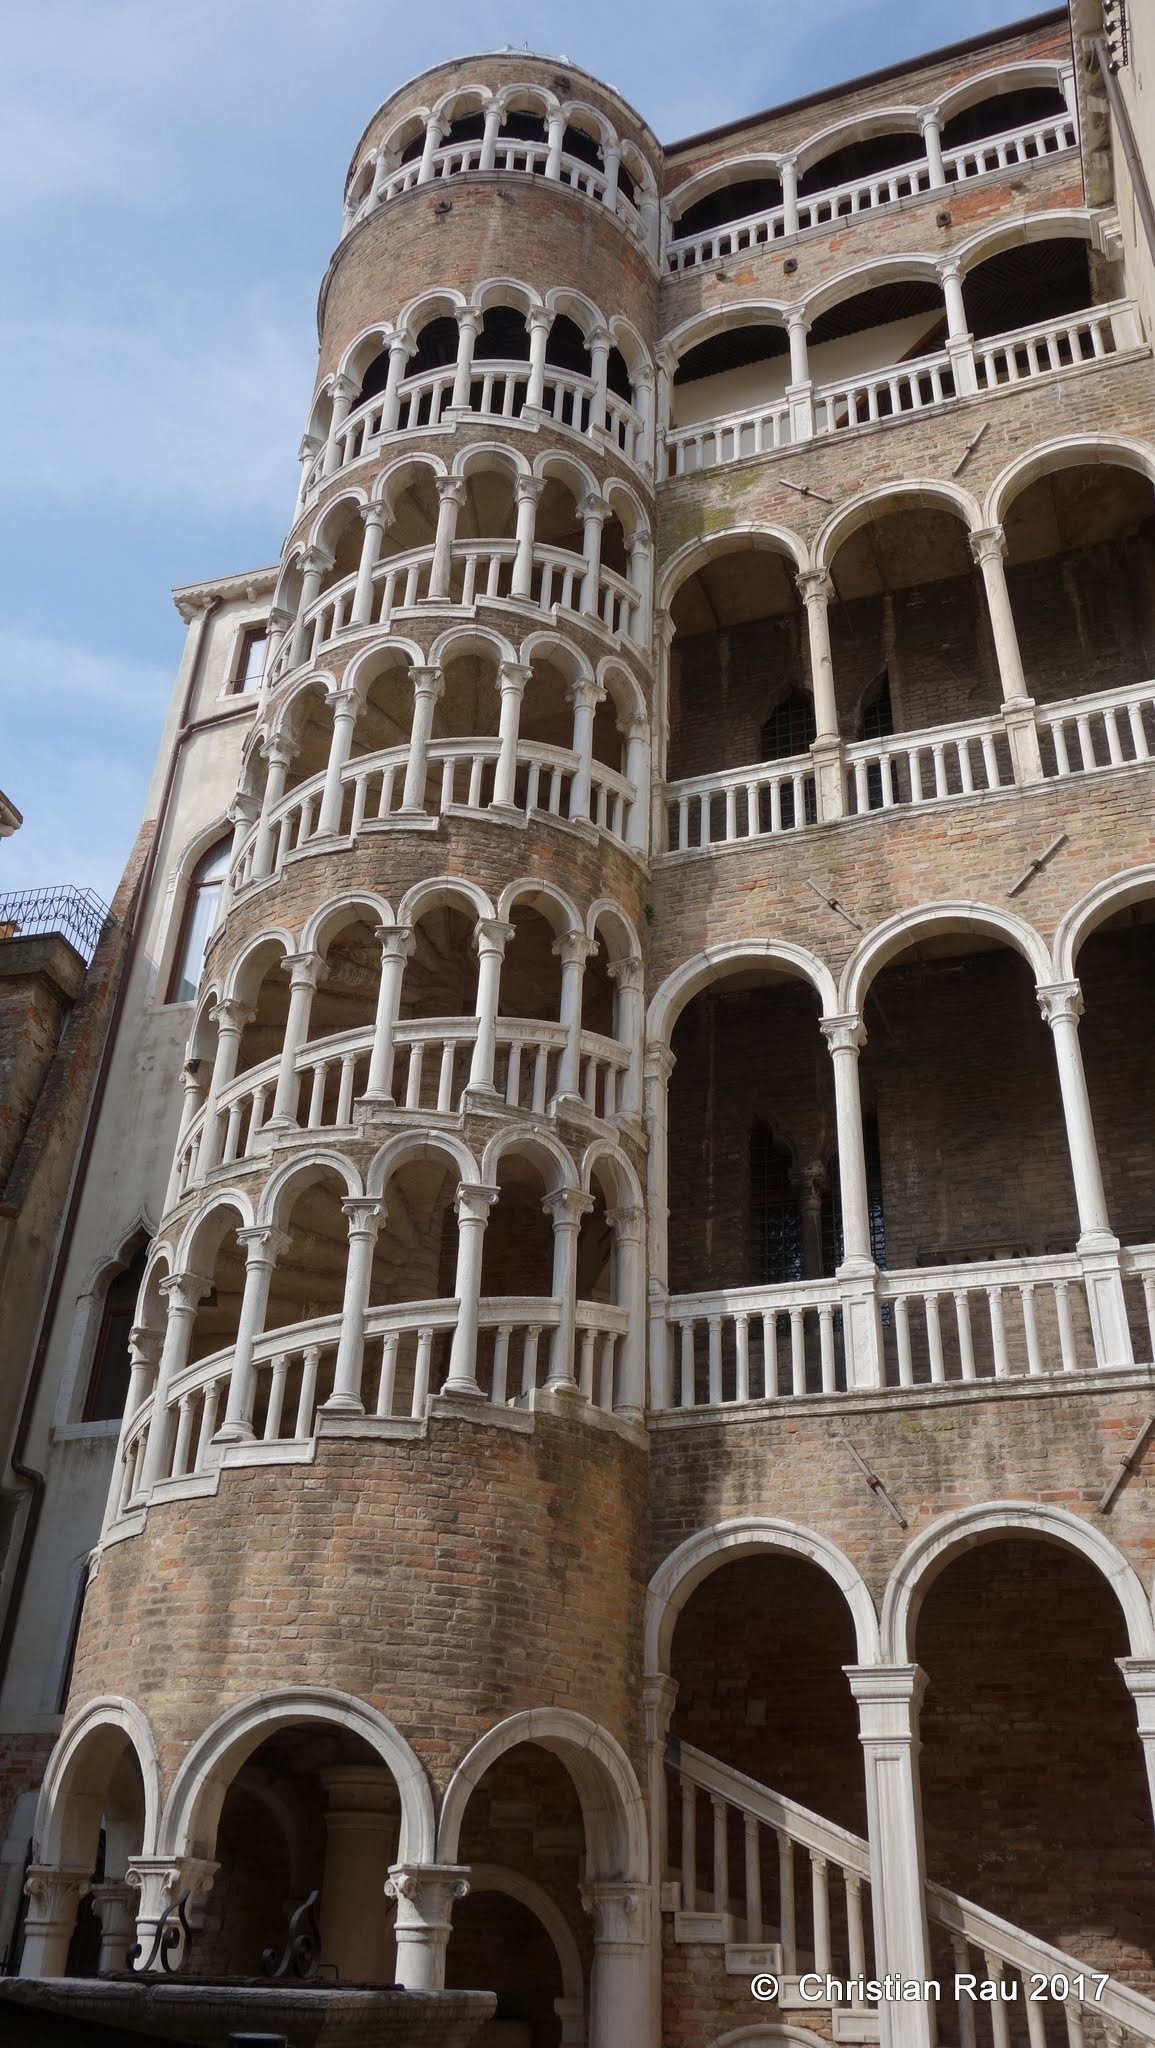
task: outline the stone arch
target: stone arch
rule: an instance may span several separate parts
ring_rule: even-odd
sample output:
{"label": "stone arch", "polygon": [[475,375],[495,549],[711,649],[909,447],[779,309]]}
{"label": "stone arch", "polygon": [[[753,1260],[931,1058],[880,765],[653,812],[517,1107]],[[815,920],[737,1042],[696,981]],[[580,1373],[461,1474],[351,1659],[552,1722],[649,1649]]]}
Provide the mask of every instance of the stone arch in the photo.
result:
{"label": "stone arch", "polygon": [[1119,436],[1098,433],[1066,436],[1035,446],[1006,467],[989,487],[984,506],[983,524],[1000,524],[1010,506],[1023,490],[1046,474],[1067,467],[1101,466],[1126,468],[1146,476],[1155,484],[1155,451],[1148,444]]}
{"label": "stone arch", "polygon": [[922,1600],[937,1576],[953,1558],[979,1544],[1017,1535],[1050,1541],[1078,1553],[1100,1572],[1118,1601],[1125,1620],[1133,1656],[1150,1659],[1155,1653],[1155,1620],[1138,1574],[1117,1548],[1085,1518],[1059,1507],[1031,1501],[1003,1501],[973,1505],[936,1519],[907,1548],[892,1571],[883,1597],[881,1627],[882,1657],[888,1663],[912,1663],[915,1629]]}
{"label": "stone arch", "polygon": [[406,1739],[384,1714],[344,1691],[320,1687],[301,1687],[256,1694],[226,1709],[193,1744],[176,1772],[158,1829],[158,1854],[174,1856],[202,1853],[199,1845],[213,1843],[225,1793],[245,1758],[280,1727],[307,1722],[334,1724],[366,1742],[382,1759],[397,1785],[401,1807],[400,1862],[428,1863],[434,1860],[435,1821],[432,1797],[424,1770]]}
{"label": "stone arch", "polygon": [[729,185],[765,180],[780,180],[781,157],[771,152],[751,152],[742,155],[728,156],[719,162],[708,166],[684,181],[669,194],[666,201],[671,222],[679,220],[690,207]]}
{"label": "stone arch", "polygon": [[320,690],[326,693],[333,688],[335,679],[330,671],[319,669],[297,678],[283,693],[278,690],[266,733],[254,733],[253,740],[258,745],[262,739],[284,738],[291,741],[296,739],[296,725],[301,712],[307,710],[305,700],[310,694]]}
{"label": "stone arch", "polygon": [[724,332],[745,327],[766,326],[785,328],[792,307],[787,301],[767,300],[741,301],[695,314],[689,317],[664,338],[659,353],[665,368],[672,374],[682,357],[701,344]]}
{"label": "stone arch", "polygon": [[909,945],[936,932],[973,932],[996,936],[1025,959],[1040,986],[1047,985],[1052,969],[1049,949],[1036,930],[1014,914],[980,902],[945,902],[923,906],[890,917],[865,936],[844,968],[839,986],[839,1011],[844,1014],[859,1013],[869,987],[879,972]]}
{"label": "stone arch", "polygon": [[255,994],[268,969],[260,965],[262,954],[270,948],[279,946],[283,954],[295,952],[297,944],[295,936],[284,927],[273,927],[247,940],[225,975],[223,994],[225,1000],[248,1001]]}
{"label": "stone arch", "polygon": [[420,332],[431,320],[442,317],[454,319],[470,303],[463,292],[450,287],[437,287],[426,290],[406,303],[397,316],[394,331],[395,338],[405,340],[410,355],[414,351]]}
{"label": "stone arch", "polygon": [[580,1952],[568,1922],[548,1893],[533,1879],[505,1866],[486,1863],[474,1863],[470,1868],[470,1893],[497,1892],[507,1895],[525,1906],[541,1924],[552,1941],[561,1971],[564,1998],[584,2003],[584,1978]]}
{"label": "stone arch", "polygon": [[616,314],[609,321],[609,331],[614,344],[623,357],[632,383],[636,384],[639,376],[652,371],[652,359],[636,329],[624,315]]}
{"label": "stone arch", "polygon": [[493,628],[476,624],[458,624],[448,628],[435,639],[430,648],[429,663],[433,666],[440,666],[460,655],[483,653],[498,663],[507,662],[512,663],[518,659],[511,641]]}
{"label": "stone arch", "polygon": [[449,87],[434,104],[432,110],[432,119],[442,122],[450,121],[468,106],[469,111],[482,112],[492,103],[494,96],[492,89],[478,81]]}
{"label": "stone arch", "polygon": [[593,665],[586,653],[554,628],[546,628],[527,635],[518,650],[518,661],[530,666],[539,657],[549,661],[571,682],[594,680]]}
{"label": "stone arch", "polygon": [[839,1014],[838,992],[833,975],[823,962],[792,941],[749,939],[710,947],[688,960],[666,978],[652,997],[647,1018],[647,1040],[667,1045],[678,1017],[691,999],[730,968],[759,964],[784,967],[812,985],[819,997],[823,1016]]}
{"label": "stone arch", "polygon": [[480,886],[462,877],[442,876],[428,878],[413,885],[402,898],[398,906],[397,919],[398,924],[413,924],[430,910],[447,906],[465,909],[479,919],[493,918],[497,914],[492,901]]}
{"label": "stone arch", "polygon": [[636,1170],[621,1148],[607,1139],[595,1139],[587,1148],[583,1155],[580,1170],[580,1185],[584,1192],[590,1193],[593,1173],[599,1167],[606,1167],[608,1179],[613,1182],[615,1203],[620,1205],[640,1206],[644,1200],[642,1185]]}
{"label": "stone arch", "polygon": [[302,952],[318,951],[323,953],[333,933],[334,922],[350,910],[365,912],[374,917],[382,924],[389,925],[394,922],[391,908],[385,897],[367,889],[350,889],[328,900],[311,914],[302,932],[301,947]]}
{"label": "stone arch", "polygon": [[879,1625],[873,1600],[857,1568],[828,1538],[790,1522],[763,1516],[747,1516],[720,1523],[691,1535],[664,1559],[648,1586],[645,1634],[644,1670],[647,1677],[667,1675],[675,1624],[689,1597],[710,1573],[726,1562],[768,1551],[797,1556],[825,1571],[844,1595],[853,1620],[859,1663],[876,1666],[881,1660]]}
{"label": "stone arch", "polygon": [[1155,865],[1147,865],[1113,875],[1094,885],[1066,912],[1058,927],[1053,944],[1056,981],[1076,979],[1078,957],[1082,945],[1099,924],[1132,904],[1155,896]]}
{"label": "stone arch", "polygon": [[196,1271],[195,1255],[199,1239],[216,1212],[224,1209],[239,1215],[242,1228],[252,1227],[256,1219],[252,1199],[245,1189],[233,1185],[214,1189],[211,1195],[199,1205],[187,1222],[178,1241],[174,1258],[175,1272]]}
{"label": "stone arch", "polygon": [[495,1186],[497,1170],[503,1158],[518,1155],[534,1164],[541,1173],[548,1195],[562,1188],[578,1186],[578,1172],[572,1157],[558,1138],[544,1128],[522,1129],[515,1126],[495,1133],[487,1142],[481,1159],[481,1184]]}
{"label": "stone arch", "polygon": [[579,329],[587,345],[595,332],[607,330],[607,321],[600,308],[585,293],[568,286],[559,286],[550,289],[545,295],[544,303],[547,310],[554,315],[560,314],[570,319]]}
{"label": "stone arch", "polygon": [[599,925],[609,931],[614,950],[609,956],[613,959],[640,955],[641,943],[634,923],[614,899],[602,896],[591,904],[585,922],[586,935],[596,938]]}
{"label": "stone arch", "polygon": [[337,371],[327,383],[335,383],[337,375],[346,377],[360,385],[371,362],[388,348],[398,331],[389,321],[378,320],[365,327],[348,343],[340,356]]}
{"label": "stone arch", "polygon": [[562,103],[555,94],[543,85],[527,82],[510,82],[495,95],[504,116],[514,109],[512,103],[516,99],[525,103],[515,111],[537,111],[546,115],[562,111]]}
{"label": "stone arch", "polygon": [[[39,1861],[54,1867],[75,1867],[78,1848],[73,1836],[92,1820],[91,1805],[96,1793],[83,1793],[79,1782],[88,1766],[105,1771],[100,1790],[114,1765],[116,1751],[127,1741],[140,1770],[144,1802],[141,1854],[149,1854],[156,1839],[161,1811],[161,1786],[159,1756],[148,1718],[140,1707],[122,1695],[103,1695],[88,1701],[63,1729],[50,1757],[39,1796],[34,1831]],[[77,1813],[78,1797],[90,1807],[87,1815]]]}
{"label": "stone arch", "polygon": [[644,719],[648,716],[644,693],[639,680],[619,656],[607,655],[598,662],[596,680],[613,702],[620,722],[632,719]]}
{"label": "stone arch", "polygon": [[587,1874],[592,1878],[618,1878],[644,1884],[649,1874],[647,1829],[641,1793],[630,1760],[612,1735],[586,1716],[559,1707],[540,1707],[511,1715],[479,1738],[453,1773],[443,1800],[438,1825],[438,1860],[455,1863],[467,1801],[489,1767],[512,1748],[532,1742],[557,1756],[568,1769],[581,1803],[586,1827],[588,1861]]}
{"label": "stone arch", "polygon": [[532,468],[534,475],[545,479],[556,478],[569,488],[578,502],[584,495],[601,495],[601,486],[591,467],[576,456],[561,450],[547,450],[535,457]]}
{"label": "stone arch", "polygon": [[497,276],[484,280],[475,286],[467,303],[474,310],[482,314],[492,306],[512,305],[525,314],[543,305],[540,291],[522,280],[507,276]]}
{"label": "stone arch", "polygon": [[521,877],[506,886],[499,899],[497,915],[507,921],[513,909],[523,902],[540,913],[553,927],[558,937],[583,930],[583,920],[573,900],[555,884],[538,878]]}
{"label": "stone arch", "polygon": [[449,476],[448,466],[442,457],[431,453],[406,453],[399,455],[379,473],[372,487],[371,503],[384,506],[388,520],[396,517],[394,491],[399,484],[403,487],[415,473],[425,472],[436,481]]}
{"label": "stone arch", "polygon": [[821,282],[800,304],[808,322],[812,322],[821,314],[850,299],[884,285],[905,282],[923,282],[941,290],[942,283],[938,257],[910,252],[868,259]]}
{"label": "stone arch", "polygon": [[390,634],[379,638],[374,636],[372,644],[358,653],[347,666],[342,677],[343,688],[354,690],[364,700],[371,685],[383,671],[388,656],[395,655],[399,658],[397,665],[423,666],[426,661],[426,655],[418,643],[400,635]]}
{"label": "stone arch", "polygon": [[888,483],[862,491],[838,508],[827,518],[814,543],[813,555],[815,568],[828,570],[839,549],[856,531],[875,517],[910,508],[929,508],[943,511],[958,518],[970,532],[979,529],[985,522],[978,501],[962,487],[946,481],[927,479]]}
{"label": "stone arch", "polygon": [[811,135],[795,152],[800,177],[814,164],[848,144],[878,135],[900,132],[906,127],[918,138],[919,146],[915,157],[923,155],[920,118],[917,108],[899,105],[873,108],[867,113],[852,116],[830,124]]}
{"label": "stone arch", "polygon": [[800,573],[810,567],[810,557],[805,542],[785,528],[751,521],[685,543],[666,564],[657,593],[657,609],[668,611],[680,587],[695,573],[711,561],[730,553],[759,548],[784,554]]}
{"label": "stone arch", "polygon": [[387,1197],[389,1178],[403,1166],[417,1160],[446,1159],[456,1168],[462,1185],[478,1185],[483,1178],[474,1155],[463,1140],[446,1131],[432,1138],[416,1133],[401,1133],[387,1141],[373,1157],[365,1174],[366,1192],[372,1197]]}
{"label": "stone arch", "polygon": [[271,1175],[263,1190],[258,1207],[257,1223],[280,1225],[286,1199],[303,1193],[308,1185],[326,1171],[331,1171],[345,1182],[348,1197],[357,1197],[363,1193],[361,1178],[356,1168],[346,1156],[333,1147],[318,1147],[299,1154]]}
{"label": "stone arch", "polygon": [[1040,240],[1080,238],[1092,243],[1095,239],[1095,221],[1086,209],[1068,208],[1003,220],[975,233],[952,252],[952,260],[957,261],[964,276],[990,257],[1004,250]]}
{"label": "stone arch", "polygon": [[368,493],[361,487],[350,484],[328,499],[315,515],[308,534],[307,545],[311,548],[327,549],[330,545],[327,535],[338,520],[338,515],[351,507],[360,514],[368,503]]}
{"label": "stone arch", "polygon": [[471,443],[459,451],[453,460],[452,476],[466,478],[478,468],[504,470],[514,479],[529,475],[530,467],[527,457],[519,450],[494,440]]}
{"label": "stone arch", "polygon": [[1023,59],[1010,65],[993,67],[973,75],[941,96],[936,110],[944,123],[956,114],[988,97],[992,97],[1003,91],[1025,90],[1050,84],[1061,90],[1065,66],[1053,60]]}

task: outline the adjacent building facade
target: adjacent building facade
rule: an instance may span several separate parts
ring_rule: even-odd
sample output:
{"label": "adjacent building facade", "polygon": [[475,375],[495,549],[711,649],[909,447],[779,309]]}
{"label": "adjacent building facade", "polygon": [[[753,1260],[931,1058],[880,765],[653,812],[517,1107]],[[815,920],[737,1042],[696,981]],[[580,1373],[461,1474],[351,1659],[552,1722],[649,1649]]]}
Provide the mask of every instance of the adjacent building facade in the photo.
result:
{"label": "adjacent building facade", "polygon": [[[491,2048],[716,2048],[812,2040],[1002,2047],[1155,2037],[1153,1940],[1155,1228],[1150,1017],[1155,981],[1155,391],[1143,23],[1077,6],[666,149],[616,93],[561,60],[506,53],[442,65],[393,94],[358,143],[319,310],[320,356],[297,503],[279,567],[177,593],[190,635],[130,885],[111,922],[120,952],[34,1294],[6,1372],[17,1399],[3,1689],[10,1962],[30,1977],[109,1968],[187,1891],[193,1975],[251,1975],[297,1903],[319,1891],[322,1952],[347,1980],[494,1990]],[[941,2000],[870,1992],[881,1977],[942,1986]],[[993,2008],[953,1989],[965,1975],[1003,1986]]]}

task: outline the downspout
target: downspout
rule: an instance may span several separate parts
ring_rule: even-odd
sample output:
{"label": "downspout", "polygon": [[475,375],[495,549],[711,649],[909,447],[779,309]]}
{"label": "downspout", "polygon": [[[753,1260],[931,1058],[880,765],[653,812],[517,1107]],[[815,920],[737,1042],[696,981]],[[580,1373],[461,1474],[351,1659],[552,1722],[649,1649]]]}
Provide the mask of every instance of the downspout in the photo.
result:
{"label": "downspout", "polygon": [[1101,37],[1093,37],[1091,43],[1107,98],[1109,108],[1117,129],[1152,262],[1155,265],[1155,205],[1137,144],[1126,103],[1111,65],[1110,53]]}
{"label": "downspout", "polygon": [[142,914],[148,904],[181,751],[192,731],[200,729],[189,722],[203,667],[209,621],[224,600],[216,594],[201,611],[190,671],[156,816],[155,828],[137,889],[127,945],[72,1178],[65,1217],[60,1230],[33,1357],[9,1463],[14,1476],[26,1485],[30,1498],[0,1632],[0,1686],[3,1685],[42,1509],[46,1484],[43,1473],[23,1461],[31,1429],[59,1299],[115,1048],[143,920]]}

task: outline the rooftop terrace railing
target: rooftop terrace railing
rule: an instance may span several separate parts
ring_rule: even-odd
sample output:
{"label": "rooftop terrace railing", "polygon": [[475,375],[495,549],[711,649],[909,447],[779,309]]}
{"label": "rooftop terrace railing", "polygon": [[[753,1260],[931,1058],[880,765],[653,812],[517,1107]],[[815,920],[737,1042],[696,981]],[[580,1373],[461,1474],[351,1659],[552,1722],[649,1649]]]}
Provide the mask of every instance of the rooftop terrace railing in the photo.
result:
{"label": "rooftop terrace railing", "polygon": [[0,896],[0,940],[58,932],[87,962],[91,961],[109,915],[108,907],[93,890],[65,884]]}

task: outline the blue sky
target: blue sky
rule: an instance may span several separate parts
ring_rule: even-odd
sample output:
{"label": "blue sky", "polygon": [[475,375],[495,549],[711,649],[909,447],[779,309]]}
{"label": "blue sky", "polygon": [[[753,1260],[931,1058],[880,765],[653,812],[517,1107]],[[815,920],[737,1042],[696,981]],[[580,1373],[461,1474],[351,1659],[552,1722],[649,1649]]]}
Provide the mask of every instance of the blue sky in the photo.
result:
{"label": "blue sky", "polygon": [[0,891],[71,881],[110,898],[138,821],[184,632],[169,596],[172,585],[275,561],[293,505],[297,449],[314,377],[316,290],[339,229],[342,182],[355,141],[377,104],[407,77],[453,54],[522,44],[570,59],[618,87],[666,141],[1028,15],[1030,0],[806,0],[729,0],[626,10],[618,0],[402,7],[385,0],[36,0],[9,16],[0,91],[0,359],[6,402],[7,484],[0,513],[0,785],[25,814],[25,826],[0,847]]}

